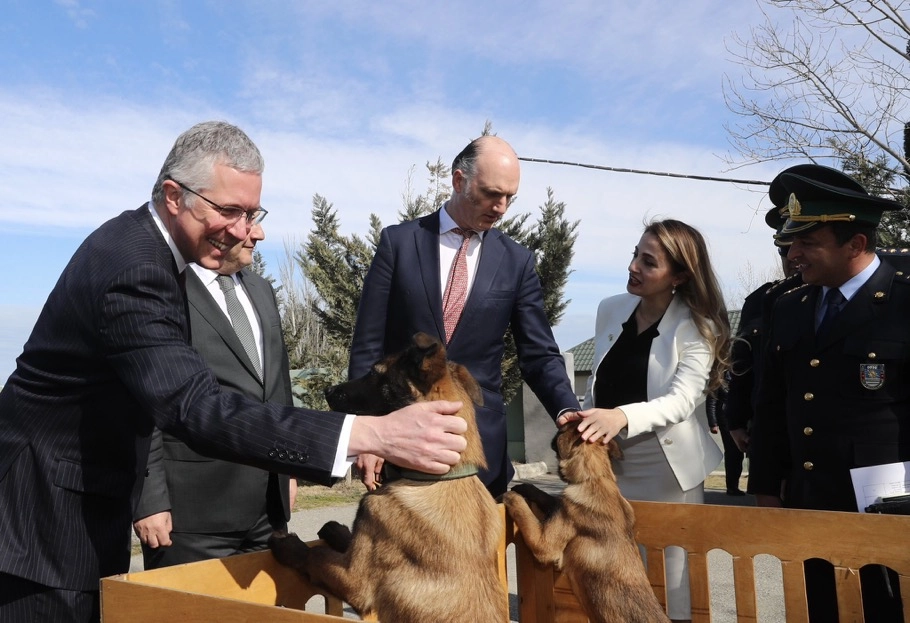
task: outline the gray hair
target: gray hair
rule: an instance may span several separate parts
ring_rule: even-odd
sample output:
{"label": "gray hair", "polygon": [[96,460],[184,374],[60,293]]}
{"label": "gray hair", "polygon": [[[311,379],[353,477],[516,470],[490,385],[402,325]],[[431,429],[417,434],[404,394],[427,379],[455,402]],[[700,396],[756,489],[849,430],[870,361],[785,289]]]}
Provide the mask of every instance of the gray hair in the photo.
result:
{"label": "gray hair", "polygon": [[215,165],[222,164],[241,172],[261,175],[264,169],[264,160],[259,150],[249,137],[239,128],[226,122],[218,121],[208,121],[193,126],[178,137],[163,165],[152,191],[152,200],[156,206],[164,204],[163,182],[167,180],[176,180],[191,188],[201,190],[209,188],[211,184]]}

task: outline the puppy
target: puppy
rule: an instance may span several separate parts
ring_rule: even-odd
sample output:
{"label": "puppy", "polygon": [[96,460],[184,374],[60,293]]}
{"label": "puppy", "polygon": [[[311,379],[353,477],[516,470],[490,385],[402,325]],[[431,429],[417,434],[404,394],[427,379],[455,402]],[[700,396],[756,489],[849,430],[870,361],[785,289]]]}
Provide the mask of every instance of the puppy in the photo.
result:
{"label": "puppy", "polygon": [[474,403],[482,403],[480,387],[464,367],[447,361],[443,344],[422,332],[415,336],[411,347],[376,364],[366,376],[334,387],[325,393],[333,410],[358,414],[384,414],[415,402],[445,399],[464,402],[459,415],[467,421],[467,449],[447,476],[442,477],[402,470],[400,477],[363,496],[351,531],[336,522],[328,522],[317,534],[330,545],[309,548],[294,535],[273,534],[269,546],[278,561],[297,570],[313,584],[348,602],[360,616],[372,611],[382,621],[398,623],[442,621],[473,623],[497,623],[509,621],[507,594],[498,576],[497,552],[504,526],[494,500],[475,474],[478,468],[487,467],[475,419]]}
{"label": "puppy", "polygon": [[[544,564],[553,564],[565,574],[582,608],[592,623],[620,621],[628,623],[648,623],[669,621],[652,590],[634,536],[634,515],[632,507],[620,494],[612,468],[611,458],[622,459],[622,451],[614,439],[607,444],[584,442],[577,430],[577,421],[561,426],[552,443],[559,460],[559,475],[567,484],[561,498],[554,497],[529,484],[519,484],[504,496],[504,503],[529,549],[538,561]],[[526,501],[533,501],[547,516],[543,521],[539,520]]]}

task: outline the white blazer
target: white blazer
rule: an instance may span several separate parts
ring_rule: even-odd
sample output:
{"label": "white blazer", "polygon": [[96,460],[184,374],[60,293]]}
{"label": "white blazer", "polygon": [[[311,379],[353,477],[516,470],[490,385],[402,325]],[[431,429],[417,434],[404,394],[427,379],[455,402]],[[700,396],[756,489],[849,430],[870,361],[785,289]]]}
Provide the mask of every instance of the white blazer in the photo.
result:
{"label": "white blazer", "polygon": [[[631,438],[646,432],[654,432],[683,491],[701,484],[724,457],[706,429],[694,415],[694,410],[705,398],[705,390],[714,358],[710,345],[699,332],[687,305],[675,297],[657,327],[659,335],[652,342],[648,366],[647,385],[648,401],[618,406],[628,418],[628,427],[620,435],[624,438]],[[597,371],[602,361],[622,332],[622,326],[635,309],[641,297],[626,293],[603,299],[598,308],[596,323],[594,365],[588,381],[584,404],[585,410],[594,406],[593,390]]]}

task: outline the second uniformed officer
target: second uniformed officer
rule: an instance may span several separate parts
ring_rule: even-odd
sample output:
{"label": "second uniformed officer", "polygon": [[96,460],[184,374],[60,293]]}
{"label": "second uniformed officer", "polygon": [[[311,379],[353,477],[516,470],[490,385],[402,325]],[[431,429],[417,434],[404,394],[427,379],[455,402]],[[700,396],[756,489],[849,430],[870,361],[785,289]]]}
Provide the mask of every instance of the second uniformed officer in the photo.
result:
{"label": "second uniformed officer", "polygon": [[[870,195],[854,179],[826,168],[825,183],[818,180],[823,176],[807,175],[804,166],[783,171],[772,181],[770,194],[787,193],[790,214],[780,234],[793,239],[787,257],[797,264],[805,284],[779,297],[772,312],[756,411],[755,441],[762,450],[751,457],[752,486],[759,504],[823,510],[858,511],[850,475],[851,468],[910,460],[910,281],[875,255],[876,228],[884,211],[901,209],[900,203]],[[869,566],[861,574],[866,621],[902,621],[897,582],[888,582],[882,568]],[[832,566],[814,559],[806,564],[810,620],[814,622],[838,620]]]}

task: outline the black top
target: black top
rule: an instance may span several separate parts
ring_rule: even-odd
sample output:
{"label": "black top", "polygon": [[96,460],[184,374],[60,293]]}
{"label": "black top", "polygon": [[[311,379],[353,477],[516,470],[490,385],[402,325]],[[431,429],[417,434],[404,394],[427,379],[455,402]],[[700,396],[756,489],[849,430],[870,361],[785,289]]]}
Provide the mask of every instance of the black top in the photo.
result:
{"label": "black top", "polygon": [[640,334],[637,333],[637,325],[633,312],[629,319],[622,325],[623,330],[617,341],[604,358],[598,368],[594,388],[594,406],[598,408],[615,408],[620,405],[647,401],[647,374],[652,340],[659,335],[657,328],[659,320]]}

